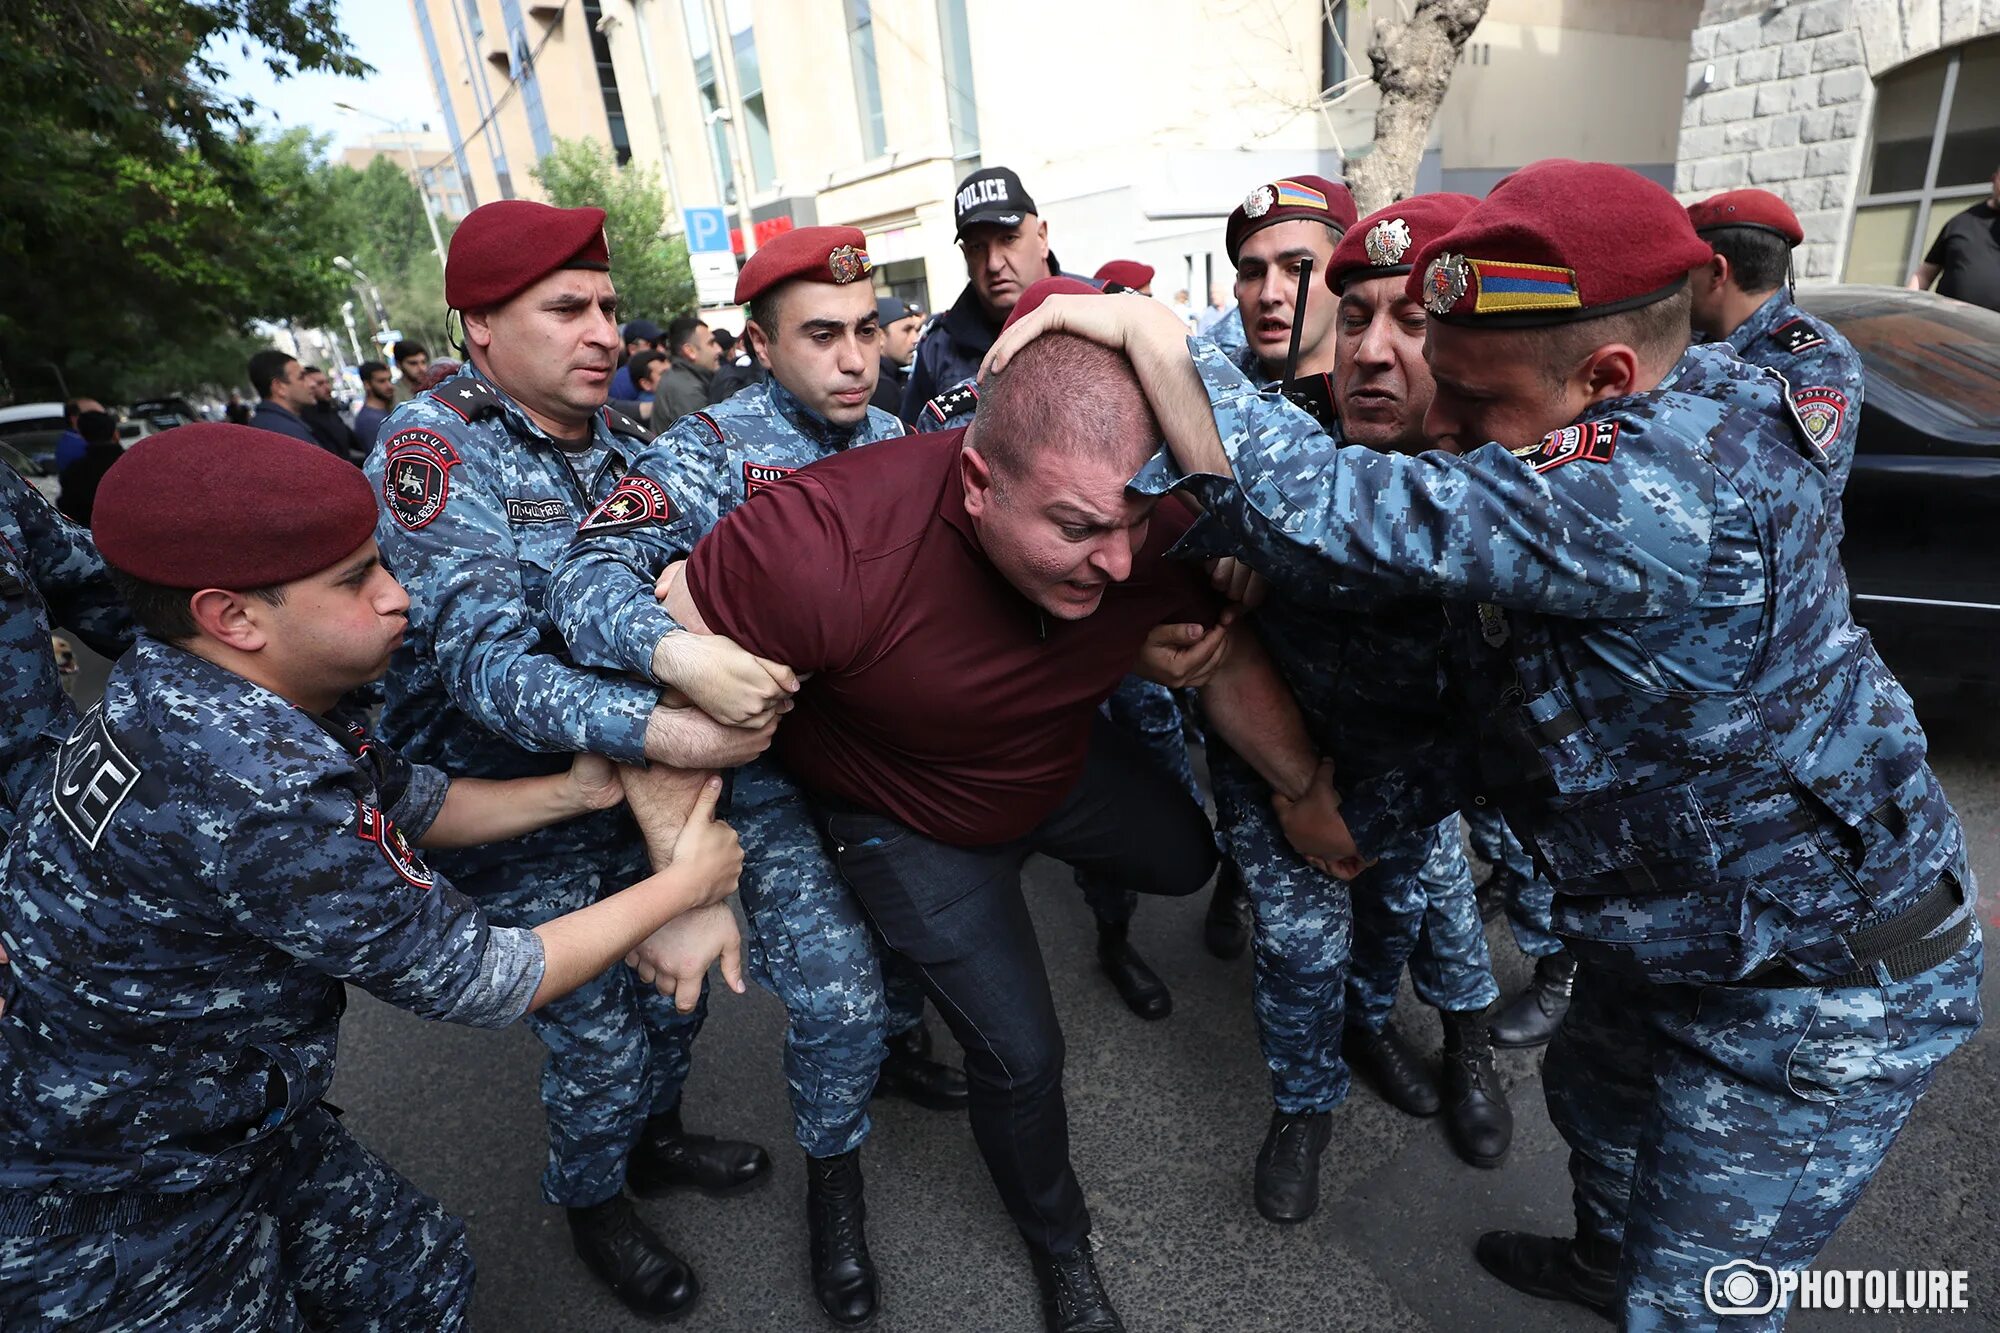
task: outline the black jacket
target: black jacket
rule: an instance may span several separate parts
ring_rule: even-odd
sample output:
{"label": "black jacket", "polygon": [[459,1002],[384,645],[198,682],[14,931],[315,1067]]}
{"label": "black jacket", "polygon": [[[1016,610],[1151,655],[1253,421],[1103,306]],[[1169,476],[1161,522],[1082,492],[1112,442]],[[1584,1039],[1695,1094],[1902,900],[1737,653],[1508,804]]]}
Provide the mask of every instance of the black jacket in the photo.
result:
{"label": "black jacket", "polygon": [[979,365],[1001,331],[1001,322],[990,319],[969,282],[948,312],[924,336],[902,390],[900,406],[896,414],[907,422],[913,422],[929,399],[976,375]]}
{"label": "black jacket", "polygon": [[880,361],[880,370],[877,387],[871,399],[871,404],[901,418],[904,386],[910,374],[909,370],[883,357]]}
{"label": "black jacket", "polygon": [[91,524],[95,495],[106,470],[122,456],[123,448],[116,443],[88,446],[83,455],[60,472],[60,488],[56,503],[58,510],[72,520],[86,527]]}

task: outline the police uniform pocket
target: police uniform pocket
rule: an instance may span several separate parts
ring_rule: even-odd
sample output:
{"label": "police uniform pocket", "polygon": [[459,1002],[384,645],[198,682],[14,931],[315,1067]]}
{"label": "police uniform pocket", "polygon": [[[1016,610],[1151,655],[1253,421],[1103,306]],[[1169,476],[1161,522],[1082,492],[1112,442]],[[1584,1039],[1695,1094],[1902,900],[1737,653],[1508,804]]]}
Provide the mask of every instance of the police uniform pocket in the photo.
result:
{"label": "police uniform pocket", "polygon": [[1533,826],[1533,841],[1565,894],[1604,893],[1639,894],[1697,892],[1715,883],[1718,873],[1718,851],[1693,790],[1683,784],[1552,814]]}
{"label": "police uniform pocket", "polygon": [[1866,1090],[1877,1078],[1890,1041],[1883,993],[1878,986],[1863,986],[1823,992],[1802,1035],[1786,1060],[1784,1075],[1787,1089],[1804,1100],[1826,1104],[1835,1103]]}

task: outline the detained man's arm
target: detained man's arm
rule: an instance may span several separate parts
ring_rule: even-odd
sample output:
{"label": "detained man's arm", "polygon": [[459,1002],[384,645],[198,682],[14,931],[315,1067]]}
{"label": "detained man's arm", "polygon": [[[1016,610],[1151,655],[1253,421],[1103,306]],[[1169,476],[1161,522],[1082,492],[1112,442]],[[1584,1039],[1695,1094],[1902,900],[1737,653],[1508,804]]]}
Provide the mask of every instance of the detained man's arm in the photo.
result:
{"label": "detained man's arm", "polygon": [[564,773],[508,780],[460,778],[452,781],[436,817],[416,842],[426,849],[464,847],[513,838],[583,814],[615,807],[624,797],[617,770],[610,760],[595,755],[577,755]]}
{"label": "detained man's arm", "polygon": [[[679,1011],[692,1012],[700,1000],[702,983],[712,964],[719,966],[726,985],[742,994],[742,942],[733,911],[723,902],[684,913],[630,946],[624,958],[644,982],[673,998]],[[657,870],[671,866],[689,819],[699,819],[700,795],[711,774],[683,772],[655,766],[645,770],[627,769],[621,773],[629,803]]]}

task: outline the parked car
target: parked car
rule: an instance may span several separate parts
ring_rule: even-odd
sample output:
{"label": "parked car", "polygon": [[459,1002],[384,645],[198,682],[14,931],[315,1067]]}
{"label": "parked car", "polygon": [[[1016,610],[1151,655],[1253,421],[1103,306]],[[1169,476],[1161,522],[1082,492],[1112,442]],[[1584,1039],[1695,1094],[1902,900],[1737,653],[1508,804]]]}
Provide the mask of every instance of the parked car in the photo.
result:
{"label": "parked car", "polygon": [[39,462],[46,469],[53,469],[54,441],[68,426],[63,402],[39,402],[0,407],[0,440]]}
{"label": "parked car", "polygon": [[1861,355],[1867,380],[1856,457],[1844,497],[1846,531],[1842,548],[1857,620],[1870,631],[1893,670],[1912,685],[2000,689],[2000,313],[1926,292],[1879,286],[1837,285],[1799,289],[1798,304],[1837,327]]}
{"label": "parked car", "polygon": [[[10,442],[0,439],[0,464],[11,467],[53,503],[59,494],[59,480],[53,471]],[[54,433],[49,433],[50,451],[52,455]]]}

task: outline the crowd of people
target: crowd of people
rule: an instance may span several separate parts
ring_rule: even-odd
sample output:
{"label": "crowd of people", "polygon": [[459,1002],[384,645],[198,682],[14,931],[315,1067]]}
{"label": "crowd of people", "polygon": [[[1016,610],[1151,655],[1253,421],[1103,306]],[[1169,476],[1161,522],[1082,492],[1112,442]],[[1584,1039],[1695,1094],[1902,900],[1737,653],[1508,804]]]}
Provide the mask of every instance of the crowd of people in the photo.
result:
{"label": "crowd of people", "polygon": [[[253,360],[254,411],[146,438],[102,472],[88,532],[8,483],[8,656],[24,689],[5,736],[7,848],[0,860],[0,1324],[459,1328],[473,1280],[462,1224],[351,1137],[326,1108],[344,980],[443,1022],[529,1025],[546,1047],[547,1198],[587,1268],[633,1311],[672,1319],[695,1305],[702,1281],[632,1202],[688,1187],[733,1194],[772,1171],[767,1147],[699,1131],[682,1098],[712,975],[770,989],[788,1013],[782,1060],[805,1174],[811,1288],[833,1325],[862,1326],[883,1307],[861,1167],[876,1095],[964,1115],[1058,1333],[1124,1328],[1093,1258],[1086,1188],[1070,1160],[1063,1041],[1020,875],[1033,852],[1074,867],[1106,974],[1136,1016],[1164,1018],[1173,994],[1128,935],[1146,898],[1209,893],[1203,936],[1224,957],[1248,950],[1272,1110],[1248,1173],[1257,1212],[1281,1226],[1309,1219],[1354,1073],[1411,1116],[1439,1116],[1470,1167],[1502,1168],[1515,1128],[1492,1048],[1544,1046],[1548,1111],[1571,1152],[1575,1234],[1486,1233],[1475,1257],[1496,1280],[1637,1329],[1780,1326],[1785,1306],[1708,1280],[1742,1261],[1804,1269],[1852,1208],[1943,1060],[1976,1029],[1982,953],[1964,841],[1907,696],[1850,620],[1837,537],[1864,386],[1852,348],[1789,299],[1799,221],[1775,195],[1742,189],[1688,207],[1623,167],[1544,161],[1474,196],[1418,194],[1361,218],[1342,183],[1307,173],[1256,183],[1226,222],[1236,310],[1213,320],[1149,295],[1153,271],[1126,259],[1070,276],[1016,173],[975,171],[953,200],[968,284],[937,318],[876,287],[859,229],[802,227],[760,249],[740,272],[741,340],[692,318],[622,325],[602,212],[507,200],[473,210],[451,239],[445,299],[463,320],[462,366],[410,345],[363,369],[367,419],[326,428],[322,376],[278,351]],[[55,681],[52,623],[119,657],[101,701],[79,715]],[[1535,979],[1502,1002],[1483,923],[1504,910]],[[1391,1021],[1403,975],[1444,1020],[1435,1063]],[[1494,870],[1480,902],[1460,822]],[[1189,758],[1203,743],[1212,817]],[[379,721],[353,706],[382,679]],[[960,1049],[933,1047],[927,1005]]]}

